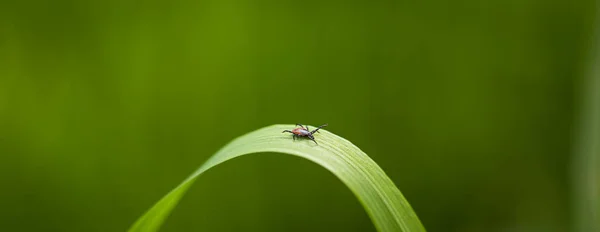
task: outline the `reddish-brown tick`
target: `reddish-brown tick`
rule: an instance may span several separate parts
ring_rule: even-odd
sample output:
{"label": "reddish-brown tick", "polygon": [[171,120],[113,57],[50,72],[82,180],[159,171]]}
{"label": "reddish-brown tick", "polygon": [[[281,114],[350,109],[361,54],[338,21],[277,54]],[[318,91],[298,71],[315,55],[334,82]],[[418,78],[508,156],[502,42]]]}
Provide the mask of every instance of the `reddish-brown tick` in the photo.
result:
{"label": "reddish-brown tick", "polygon": [[282,133],[288,132],[293,134],[293,138],[295,141],[296,137],[306,137],[314,142],[318,145],[313,136],[314,133],[318,132],[318,130],[322,128],[327,126],[329,124],[325,124],[320,126],[316,129],[312,131],[311,132],[307,125],[305,128],[304,126],[300,124],[295,124],[298,126],[300,126],[300,128],[296,128],[291,131],[289,130],[284,130]]}

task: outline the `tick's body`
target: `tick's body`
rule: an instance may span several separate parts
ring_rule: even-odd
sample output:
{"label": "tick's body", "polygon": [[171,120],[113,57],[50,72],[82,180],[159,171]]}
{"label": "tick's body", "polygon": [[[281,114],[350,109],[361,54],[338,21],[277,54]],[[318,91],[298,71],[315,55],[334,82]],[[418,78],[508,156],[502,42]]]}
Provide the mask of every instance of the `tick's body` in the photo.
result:
{"label": "tick's body", "polygon": [[306,130],[308,129],[300,128],[296,128],[291,132],[295,135],[302,136],[306,136],[310,135],[310,131]]}
{"label": "tick's body", "polygon": [[307,125],[306,128],[300,124],[295,124],[298,126],[300,126],[300,128],[296,128],[291,131],[289,130],[284,130],[282,133],[286,132],[291,133],[293,134],[293,138],[295,141],[296,137],[306,137],[308,138],[317,144],[317,143],[314,139],[313,134],[317,132],[318,132],[318,130],[328,125],[326,124],[320,126],[316,129],[312,131],[311,132]]}

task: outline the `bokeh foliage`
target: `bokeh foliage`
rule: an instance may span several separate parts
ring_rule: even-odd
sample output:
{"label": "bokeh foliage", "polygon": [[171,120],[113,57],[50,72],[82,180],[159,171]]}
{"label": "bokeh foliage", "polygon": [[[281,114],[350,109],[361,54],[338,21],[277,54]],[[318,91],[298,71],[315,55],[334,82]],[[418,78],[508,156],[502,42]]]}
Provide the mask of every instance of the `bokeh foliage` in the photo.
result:
{"label": "bokeh foliage", "polygon": [[[571,219],[569,169],[574,121],[578,112],[577,98],[589,47],[594,9],[592,0],[562,1],[528,0],[490,1],[233,1],[93,1],[0,1],[0,231],[123,231],[152,204],[230,139],[260,127],[277,123],[330,124],[329,130],[354,142],[381,166],[405,195],[429,231],[567,231]],[[373,231],[373,226],[350,192],[333,175],[304,160],[268,154],[234,161],[207,173],[197,182],[164,227],[164,231]]]}

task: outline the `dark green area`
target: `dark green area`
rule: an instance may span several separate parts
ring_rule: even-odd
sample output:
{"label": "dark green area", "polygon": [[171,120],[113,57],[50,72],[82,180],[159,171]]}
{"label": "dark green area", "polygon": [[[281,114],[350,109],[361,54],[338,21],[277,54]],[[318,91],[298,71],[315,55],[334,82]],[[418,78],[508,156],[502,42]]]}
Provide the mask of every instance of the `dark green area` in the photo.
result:
{"label": "dark green area", "polygon": [[[301,122],[314,125],[330,123],[327,129],[351,141],[371,156],[397,184],[429,231],[569,231],[571,221],[571,158],[582,78],[588,62],[595,6],[591,0],[571,1],[521,0],[497,1],[232,1],[44,1],[0,1],[0,231],[123,231],[158,200],[228,141],[249,131],[272,124]],[[327,171],[305,160],[265,154],[229,162],[201,177],[167,221],[163,231],[374,231],[368,217],[348,189]]]}

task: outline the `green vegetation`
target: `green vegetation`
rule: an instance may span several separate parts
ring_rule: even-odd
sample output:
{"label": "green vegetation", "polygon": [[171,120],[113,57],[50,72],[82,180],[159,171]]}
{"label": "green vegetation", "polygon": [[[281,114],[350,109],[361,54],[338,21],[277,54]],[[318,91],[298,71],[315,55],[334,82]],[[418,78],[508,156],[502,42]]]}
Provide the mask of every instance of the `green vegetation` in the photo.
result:
{"label": "green vegetation", "polygon": [[414,232],[425,231],[418,218],[400,192],[379,166],[357,147],[347,140],[325,130],[317,136],[320,145],[315,145],[311,141],[304,139],[293,142],[291,137],[287,134],[281,134],[282,130],[293,128],[293,125],[274,125],[257,130],[236,139],[224,147],[214,155],[195,172],[158,202],[136,222],[129,232],[148,232],[157,231],[167,217],[188,189],[199,176],[206,171],[224,162],[243,155],[264,152],[275,152],[283,154],[295,155],[312,161],[329,170],[350,188],[361,202],[379,231],[391,232],[396,231]]}
{"label": "green vegetation", "polygon": [[[327,129],[347,139],[369,155],[401,191],[427,231],[460,232],[501,231],[583,232],[600,231],[600,64],[598,0],[588,0],[342,1],[204,0],[142,1],[35,0],[31,1],[0,1],[0,217],[0,231],[126,232],[139,217],[208,159],[236,136],[277,123],[330,124]],[[136,228],[160,228],[161,232],[201,231],[232,232],[244,231],[275,232],[372,232],[384,228],[362,204],[367,200],[329,171],[310,160],[279,151],[235,158],[205,172],[193,184],[186,182],[156,207]],[[292,141],[290,135],[275,131],[273,141],[281,137],[285,149],[320,157],[320,149],[326,149],[329,133],[317,134],[318,147],[308,140]],[[275,144],[254,141],[243,146],[259,146],[255,150],[274,149]],[[410,217],[394,217],[410,224]]]}

